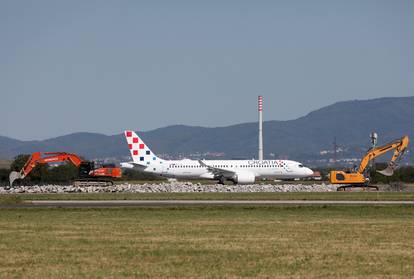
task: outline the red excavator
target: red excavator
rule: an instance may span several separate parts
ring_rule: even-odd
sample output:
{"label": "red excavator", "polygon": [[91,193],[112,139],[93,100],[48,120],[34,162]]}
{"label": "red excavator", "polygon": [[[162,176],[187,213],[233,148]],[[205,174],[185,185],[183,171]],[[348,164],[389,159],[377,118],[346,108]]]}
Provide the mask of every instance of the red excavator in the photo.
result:
{"label": "red excavator", "polygon": [[82,160],[78,155],[70,153],[60,152],[35,152],[30,157],[23,167],[20,172],[12,171],[9,176],[10,187],[16,179],[24,179],[38,164],[42,164],[71,161],[79,170],[79,179],[74,181],[74,186],[106,186],[113,185],[112,179],[121,177],[122,175],[121,169],[116,167],[113,165],[105,165],[99,168],[95,168],[95,163],[93,162]]}

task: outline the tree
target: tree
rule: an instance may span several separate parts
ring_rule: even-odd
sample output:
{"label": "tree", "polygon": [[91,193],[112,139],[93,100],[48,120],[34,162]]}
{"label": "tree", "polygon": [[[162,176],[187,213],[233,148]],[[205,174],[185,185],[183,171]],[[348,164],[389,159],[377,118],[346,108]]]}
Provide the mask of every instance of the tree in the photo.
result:
{"label": "tree", "polygon": [[18,171],[18,172],[22,169],[25,164],[29,159],[31,155],[27,154],[21,154],[17,156],[16,156],[10,167],[10,171]]}
{"label": "tree", "polygon": [[132,181],[130,180],[151,180],[149,181],[158,180],[163,180],[163,178],[161,178],[152,174],[148,173],[145,173],[141,171],[130,169],[126,169],[123,171],[122,180]]}
{"label": "tree", "polygon": [[65,183],[71,181],[72,181],[78,178],[78,168],[72,164],[70,163],[65,163],[67,164],[63,164],[56,167],[48,168],[47,176],[43,178],[45,179],[44,180],[48,182],[59,183]]}
{"label": "tree", "polygon": [[0,185],[8,185],[9,181],[9,171],[10,173],[9,169],[0,169]]}

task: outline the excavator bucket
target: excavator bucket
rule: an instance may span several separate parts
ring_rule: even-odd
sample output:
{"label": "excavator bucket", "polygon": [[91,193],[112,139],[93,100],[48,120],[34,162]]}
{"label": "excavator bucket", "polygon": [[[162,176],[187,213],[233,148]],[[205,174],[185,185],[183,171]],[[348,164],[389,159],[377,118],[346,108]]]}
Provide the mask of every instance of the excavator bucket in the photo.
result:
{"label": "excavator bucket", "polygon": [[381,171],[376,171],[379,173],[386,176],[392,176],[394,171],[394,168],[392,166],[388,166],[388,167]]}
{"label": "excavator bucket", "polygon": [[20,172],[12,171],[9,175],[9,179],[10,187],[12,186],[13,182],[17,179],[21,179],[22,177],[21,173]]}

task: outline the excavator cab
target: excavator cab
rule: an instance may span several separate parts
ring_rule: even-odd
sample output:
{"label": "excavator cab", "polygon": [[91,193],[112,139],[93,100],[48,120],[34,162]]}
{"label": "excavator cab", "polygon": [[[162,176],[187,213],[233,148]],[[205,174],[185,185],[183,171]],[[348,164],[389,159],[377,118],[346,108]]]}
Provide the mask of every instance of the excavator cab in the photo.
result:
{"label": "excavator cab", "polygon": [[367,183],[368,182],[364,175],[359,173],[346,172],[342,171],[331,171],[330,174],[330,180],[332,184],[346,184],[363,185]]}
{"label": "excavator cab", "polygon": [[93,179],[116,178],[120,178],[121,176],[121,171],[119,168],[115,167],[115,164],[102,164],[96,163],[92,161],[83,161],[79,166],[79,179]]}
{"label": "excavator cab", "polygon": [[90,178],[90,172],[93,171],[95,166],[94,162],[88,161],[83,161],[79,166],[78,170],[79,178],[82,179]]}

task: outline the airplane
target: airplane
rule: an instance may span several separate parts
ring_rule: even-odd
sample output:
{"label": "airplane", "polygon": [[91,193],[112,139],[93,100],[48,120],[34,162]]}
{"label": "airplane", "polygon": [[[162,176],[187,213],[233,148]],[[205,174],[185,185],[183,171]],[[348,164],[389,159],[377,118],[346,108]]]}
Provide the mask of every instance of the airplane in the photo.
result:
{"label": "airplane", "polygon": [[224,184],[227,179],[235,184],[253,184],[256,179],[268,178],[277,179],[288,179],[303,178],[311,176],[314,172],[299,162],[288,160],[193,160],[189,159],[175,160],[164,160],[156,156],[136,133],[130,130],[125,130],[125,136],[133,161],[120,163],[122,168],[137,168],[142,171],[168,178],[201,179],[217,180],[219,184]]}

